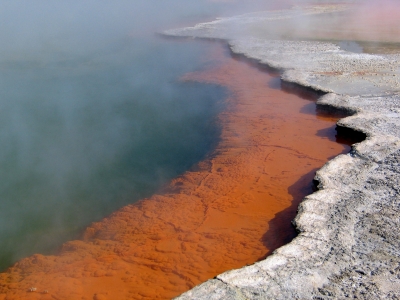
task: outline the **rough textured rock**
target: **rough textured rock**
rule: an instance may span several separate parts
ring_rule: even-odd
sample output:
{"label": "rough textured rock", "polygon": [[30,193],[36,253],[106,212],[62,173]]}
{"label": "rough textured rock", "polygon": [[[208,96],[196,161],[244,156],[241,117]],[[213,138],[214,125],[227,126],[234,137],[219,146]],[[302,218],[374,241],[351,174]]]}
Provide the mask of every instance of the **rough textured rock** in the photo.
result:
{"label": "rough textured rock", "polygon": [[[365,141],[354,145],[350,154],[337,156],[317,172],[315,179],[318,185],[318,192],[307,196],[300,205],[294,224],[300,235],[290,243],[280,248],[266,259],[244,268],[226,272],[182,295],[177,299],[340,299],[345,298],[378,299],[400,299],[400,234],[398,230],[400,197],[400,89],[399,80],[400,54],[377,55],[353,53],[342,50],[333,43],[311,41],[271,40],[269,35],[262,37],[257,33],[251,34],[258,24],[274,24],[279,18],[288,19],[298,16],[298,8],[292,11],[268,12],[222,20],[166,33],[182,36],[217,38],[228,40],[232,51],[274,68],[283,70],[282,80],[329,93],[318,100],[320,109],[345,112],[351,116],[340,120],[337,126],[364,133],[367,137]],[[304,11],[318,15],[342,11],[347,7],[340,6],[307,7]],[[235,36],[235,23],[242,29]]]}

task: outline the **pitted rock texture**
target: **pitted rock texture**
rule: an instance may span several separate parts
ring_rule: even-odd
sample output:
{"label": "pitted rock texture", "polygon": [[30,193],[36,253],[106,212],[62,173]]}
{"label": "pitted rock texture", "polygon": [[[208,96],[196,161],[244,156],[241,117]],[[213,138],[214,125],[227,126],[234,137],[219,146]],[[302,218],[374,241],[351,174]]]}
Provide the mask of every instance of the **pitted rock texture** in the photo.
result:
{"label": "pitted rock texture", "polygon": [[[345,31],[329,35],[337,24],[326,24],[323,20],[338,19],[337,23],[341,22],[345,24],[358,17],[358,10],[353,6],[341,4],[337,5],[318,5],[302,7],[298,6],[288,10],[262,12],[223,19],[186,28],[169,30],[164,34],[185,37],[195,37],[227,40],[234,53],[243,55],[258,62],[284,71],[281,79],[326,92],[351,95],[373,95],[400,92],[400,53],[395,53],[376,55],[364,53],[354,53],[343,50],[336,44],[325,40],[339,41],[348,38],[348,33]],[[381,21],[375,25],[387,23],[388,28],[382,28],[382,31],[393,33],[385,38],[398,41],[399,32],[391,27],[392,23]],[[370,41],[372,36],[365,34],[368,29],[356,27],[358,39]],[[317,34],[314,27],[326,33],[320,39],[325,41],[306,40]]]}
{"label": "pitted rock texture", "polygon": [[318,185],[318,191],[306,197],[300,205],[297,216],[293,222],[299,234],[292,242],[278,249],[269,257],[250,266],[224,273],[181,295],[178,299],[340,299],[348,298],[369,299],[400,299],[400,235],[399,231],[400,185],[400,87],[399,80],[400,54],[377,55],[353,53],[342,50],[333,43],[311,41],[273,40],[268,37],[260,38],[256,33],[252,35],[250,29],[276,20],[269,20],[266,12],[266,18],[241,20],[240,24],[247,27],[240,30],[247,33],[235,37],[232,32],[226,30],[228,21],[211,24],[205,24],[181,31],[175,30],[173,34],[227,39],[232,51],[282,71],[282,80],[329,93],[318,100],[318,108],[334,112],[340,111],[352,115],[338,121],[339,128],[348,128],[366,135],[366,140],[354,145],[350,154],[337,156],[316,173],[315,181]]}
{"label": "pitted rock texture", "polygon": [[244,39],[231,41],[230,45],[233,52],[241,54],[277,69],[285,70],[282,76],[283,80],[319,90],[332,93],[353,95],[382,94],[400,92],[400,54],[377,55],[353,53],[342,50],[335,44],[323,42],[299,41],[284,41],[276,40],[272,41],[255,38]]}

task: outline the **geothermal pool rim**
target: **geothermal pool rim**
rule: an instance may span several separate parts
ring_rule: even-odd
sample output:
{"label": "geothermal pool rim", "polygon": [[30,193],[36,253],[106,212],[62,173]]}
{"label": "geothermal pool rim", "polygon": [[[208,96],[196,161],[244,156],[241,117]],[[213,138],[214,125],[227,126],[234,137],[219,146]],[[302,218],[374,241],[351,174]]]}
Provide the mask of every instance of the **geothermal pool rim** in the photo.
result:
{"label": "geothermal pool rim", "polygon": [[[247,24],[258,24],[250,15],[201,24],[188,28],[166,31],[171,35],[221,39],[228,42],[233,52],[257,61],[275,69],[283,70],[281,80],[328,93],[317,100],[317,105],[325,110],[351,115],[338,121],[338,127],[361,133],[360,137],[367,137],[363,142],[355,144],[349,154],[337,156],[317,172],[315,180],[318,184],[318,191],[306,197],[300,205],[294,223],[299,234],[292,242],[278,249],[264,260],[243,268],[223,273],[185,293],[175,299],[332,299],[350,297],[366,299],[384,299],[400,297],[400,234],[392,229],[399,227],[400,183],[400,87],[398,79],[400,67],[400,54],[378,55],[349,53],[330,43],[275,40],[248,36]],[[243,25],[245,34],[236,38],[227,28],[236,21]],[[271,17],[266,11],[264,21]],[[336,11],[333,5],[332,14]]]}

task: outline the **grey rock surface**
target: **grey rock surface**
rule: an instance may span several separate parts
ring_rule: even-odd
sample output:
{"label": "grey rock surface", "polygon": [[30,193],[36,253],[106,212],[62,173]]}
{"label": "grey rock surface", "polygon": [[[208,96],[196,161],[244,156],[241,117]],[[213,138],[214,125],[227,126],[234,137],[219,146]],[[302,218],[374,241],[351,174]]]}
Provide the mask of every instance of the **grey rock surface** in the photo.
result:
{"label": "grey rock surface", "polygon": [[[266,259],[246,267],[221,274],[185,293],[176,299],[342,299],[347,298],[370,299],[400,299],[400,234],[399,230],[400,188],[400,54],[380,55],[353,53],[342,50],[335,44],[326,42],[273,39],[250,34],[256,24],[297,17],[300,13],[320,14],[340,12],[346,9],[345,5],[319,7],[308,7],[299,12],[298,8],[289,11],[267,12],[245,15],[167,32],[171,35],[226,39],[233,52],[248,57],[268,66],[282,70],[282,80],[327,92],[317,103],[319,108],[332,111],[344,111],[350,116],[340,120],[337,126],[365,133],[366,140],[353,146],[350,154],[337,156],[317,172],[315,179],[318,184],[318,191],[306,197],[300,205],[294,222],[299,234],[292,242],[278,249]],[[238,25],[241,29],[238,35],[234,33]]]}

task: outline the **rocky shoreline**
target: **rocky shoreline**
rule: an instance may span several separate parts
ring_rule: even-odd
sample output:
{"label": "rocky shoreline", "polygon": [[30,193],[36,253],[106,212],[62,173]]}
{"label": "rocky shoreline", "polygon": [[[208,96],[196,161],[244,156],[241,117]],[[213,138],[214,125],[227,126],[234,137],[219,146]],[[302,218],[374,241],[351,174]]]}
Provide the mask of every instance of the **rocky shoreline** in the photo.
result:
{"label": "rocky shoreline", "polygon": [[342,16],[345,10],[350,16],[355,8],[341,4],[301,7],[286,11],[264,12],[223,19],[186,28],[167,31],[167,35],[220,39],[227,40],[233,53],[240,54],[281,71],[283,81],[297,84],[328,93],[317,100],[318,107],[325,110],[346,112],[349,116],[338,121],[338,127],[360,132],[366,136],[365,141],[354,145],[350,154],[337,156],[318,171],[315,180],[318,185],[318,191],[306,197],[299,207],[297,216],[293,222],[299,234],[291,243],[280,248],[267,258],[250,266],[224,273],[181,295],[178,299],[337,299],[345,298],[378,299],[398,299],[400,295],[400,235],[397,229],[399,225],[400,185],[400,53],[378,55],[362,53],[354,53],[343,50],[337,45],[329,42],[276,39],[269,33],[261,33],[256,29],[267,25],[277,28],[276,22],[296,19],[308,14],[322,19],[325,14]]}
{"label": "rocky shoreline", "polygon": [[84,231],[82,239],[66,242],[55,255],[36,254],[20,260],[16,264],[0,274],[0,299],[170,299],[225,271],[242,267],[264,258],[274,250],[292,240],[297,235],[289,221],[295,217],[298,204],[304,197],[312,192],[312,180],[316,170],[332,157],[349,151],[348,141],[336,141],[334,125],[338,118],[315,112],[315,101],[319,93],[294,93],[281,86],[279,77],[273,76],[240,59],[232,58],[223,43],[211,43],[204,54],[204,68],[183,75],[179,79],[182,84],[202,83],[221,86],[227,89],[227,97],[223,101],[224,108],[215,121],[221,130],[219,141],[212,153],[189,170],[172,180],[157,193],[148,198],[121,208],[107,217],[92,224]]}

